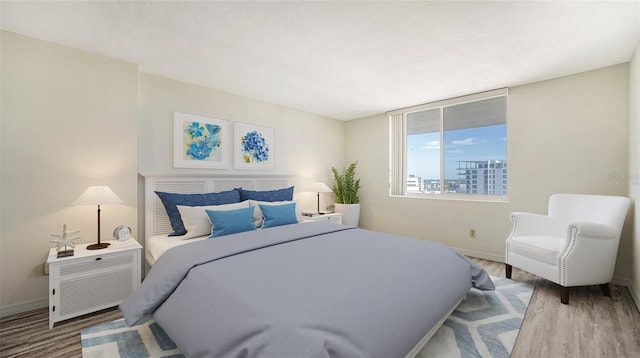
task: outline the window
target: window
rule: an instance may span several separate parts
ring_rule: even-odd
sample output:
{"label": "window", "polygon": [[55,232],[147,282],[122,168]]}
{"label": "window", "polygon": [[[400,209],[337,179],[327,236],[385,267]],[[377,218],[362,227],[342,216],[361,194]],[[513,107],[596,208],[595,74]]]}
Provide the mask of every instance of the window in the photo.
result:
{"label": "window", "polygon": [[504,198],[507,194],[507,127],[506,118],[507,90],[503,89],[389,112],[391,137],[390,160],[391,164],[390,195],[454,197],[470,198],[472,196]]}

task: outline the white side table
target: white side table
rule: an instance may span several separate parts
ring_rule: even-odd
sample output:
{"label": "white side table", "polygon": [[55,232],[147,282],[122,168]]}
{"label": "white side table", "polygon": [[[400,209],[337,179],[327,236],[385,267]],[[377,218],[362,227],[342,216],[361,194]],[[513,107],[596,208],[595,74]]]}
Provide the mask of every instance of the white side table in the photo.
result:
{"label": "white side table", "polygon": [[323,221],[335,223],[340,224],[342,224],[342,213],[331,213],[327,214],[324,214],[311,217],[304,216],[303,222],[316,222]]}
{"label": "white side table", "polygon": [[54,323],[107,308],[119,305],[141,282],[141,252],[142,246],[132,238],[123,243],[114,242],[107,248],[99,250],[86,250],[87,244],[80,244],[76,245],[73,256],[57,258],[57,251],[54,247],[50,250],[45,269],[49,274],[49,329],[53,328]]}

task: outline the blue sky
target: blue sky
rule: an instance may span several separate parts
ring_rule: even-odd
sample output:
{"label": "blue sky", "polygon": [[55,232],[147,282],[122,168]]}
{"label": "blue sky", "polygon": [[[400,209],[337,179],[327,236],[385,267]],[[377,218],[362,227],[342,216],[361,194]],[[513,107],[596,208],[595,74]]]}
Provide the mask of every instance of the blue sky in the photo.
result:
{"label": "blue sky", "polygon": [[[506,160],[506,124],[490,126],[455,130],[445,132],[444,144],[445,156],[445,179],[457,179],[457,161],[464,160]],[[439,179],[439,165],[440,141],[438,132],[415,135],[408,135],[407,140],[407,172],[427,179]]]}

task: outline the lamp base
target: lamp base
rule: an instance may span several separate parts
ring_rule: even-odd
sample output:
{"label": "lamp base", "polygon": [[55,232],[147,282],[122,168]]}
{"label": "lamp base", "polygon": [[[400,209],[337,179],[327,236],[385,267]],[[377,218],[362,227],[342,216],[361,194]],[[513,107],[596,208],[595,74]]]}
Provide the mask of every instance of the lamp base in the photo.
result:
{"label": "lamp base", "polygon": [[106,248],[111,244],[109,243],[96,243],[87,246],[86,249],[91,250],[105,249]]}
{"label": "lamp base", "polygon": [[72,249],[67,249],[65,250],[61,250],[57,252],[57,258],[67,257],[72,256],[74,256],[74,250]]}

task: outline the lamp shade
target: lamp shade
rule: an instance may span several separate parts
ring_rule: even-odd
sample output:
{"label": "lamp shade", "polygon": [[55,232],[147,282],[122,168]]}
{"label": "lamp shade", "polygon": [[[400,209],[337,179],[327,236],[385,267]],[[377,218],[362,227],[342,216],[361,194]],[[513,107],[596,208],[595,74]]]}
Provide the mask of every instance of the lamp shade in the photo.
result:
{"label": "lamp shade", "polygon": [[319,192],[317,193],[324,192],[332,192],[332,189],[328,187],[325,183],[321,182],[315,182],[317,183],[312,183],[309,188],[309,191],[312,192]]}
{"label": "lamp shade", "polygon": [[89,186],[84,192],[74,203],[76,205],[92,205],[115,204],[119,204],[124,202],[107,186]]}

